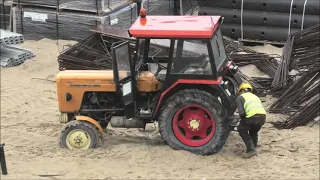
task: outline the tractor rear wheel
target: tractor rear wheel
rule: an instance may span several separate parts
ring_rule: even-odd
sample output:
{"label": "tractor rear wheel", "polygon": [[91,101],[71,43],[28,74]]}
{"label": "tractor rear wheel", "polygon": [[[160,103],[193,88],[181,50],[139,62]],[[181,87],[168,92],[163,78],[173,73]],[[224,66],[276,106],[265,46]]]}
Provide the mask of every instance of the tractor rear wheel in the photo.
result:
{"label": "tractor rear wheel", "polygon": [[163,139],[172,149],[189,151],[195,154],[204,155],[211,155],[219,152],[225,144],[229,134],[229,124],[224,118],[225,109],[224,109],[219,101],[213,96],[207,92],[195,89],[190,89],[186,90],[182,90],[168,99],[161,110],[159,118],[159,127],[160,133]]}
{"label": "tractor rear wheel", "polygon": [[62,148],[75,149],[80,149],[84,150],[94,148],[96,148],[98,141],[99,134],[95,126],[85,121],[82,121],[74,120],[69,122],[62,128],[59,139],[59,144]]}

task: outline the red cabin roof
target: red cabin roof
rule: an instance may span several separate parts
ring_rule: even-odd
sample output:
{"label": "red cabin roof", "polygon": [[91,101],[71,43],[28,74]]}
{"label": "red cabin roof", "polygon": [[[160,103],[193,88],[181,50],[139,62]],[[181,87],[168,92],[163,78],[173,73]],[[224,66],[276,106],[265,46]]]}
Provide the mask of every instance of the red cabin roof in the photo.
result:
{"label": "red cabin roof", "polygon": [[167,38],[211,38],[216,29],[219,25],[219,21],[222,16],[148,16],[147,14],[146,18],[139,17],[134,23],[129,30],[130,34],[134,37]]}

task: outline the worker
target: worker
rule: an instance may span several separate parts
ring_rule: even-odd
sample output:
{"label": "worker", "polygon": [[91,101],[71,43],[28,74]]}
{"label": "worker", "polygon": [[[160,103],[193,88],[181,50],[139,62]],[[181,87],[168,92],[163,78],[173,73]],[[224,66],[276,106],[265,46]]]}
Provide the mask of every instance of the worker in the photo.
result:
{"label": "worker", "polygon": [[238,96],[236,100],[239,115],[241,119],[237,129],[241,137],[245,144],[247,149],[244,158],[249,158],[257,154],[256,150],[258,142],[258,133],[263,125],[265,124],[266,120],[266,112],[264,108],[260,99],[254,94],[253,95],[253,90],[252,86],[248,83],[242,83],[239,88],[238,92]]}

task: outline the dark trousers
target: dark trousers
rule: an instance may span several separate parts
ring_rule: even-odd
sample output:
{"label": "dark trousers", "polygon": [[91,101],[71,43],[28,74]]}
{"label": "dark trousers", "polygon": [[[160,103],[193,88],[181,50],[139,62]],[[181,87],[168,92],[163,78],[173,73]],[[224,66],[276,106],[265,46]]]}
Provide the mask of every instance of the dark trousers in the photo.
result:
{"label": "dark trousers", "polygon": [[263,125],[265,124],[266,120],[266,116],[264,115],[255,115],[253,116],[245,119],[241,119],[240,123],[238,127],[238,131],[240,135],[244,142],[247,142],[252,140],[256,147],[256,144],[258,140],[258,133]]}

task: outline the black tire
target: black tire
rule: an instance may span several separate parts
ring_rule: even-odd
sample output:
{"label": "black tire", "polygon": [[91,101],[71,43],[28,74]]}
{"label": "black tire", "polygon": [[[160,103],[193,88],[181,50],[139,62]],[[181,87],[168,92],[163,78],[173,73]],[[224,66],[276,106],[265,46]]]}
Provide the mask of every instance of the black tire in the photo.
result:
{"label": "black tire", "polygon": [[[79,130],[86,133],[90,138],[91,141],[85,149],[92,149],[97,147],[99,137],[99,133],[95,126],[90,123],[85,121],[73,120],[69,122],[62,128],[59,138],[59,143],[60,147],[64,148],[68,148],[70,149],[67,144],[67,140],[68,134],[74,130]],[[75,149],[77,149],[76,147]]]}
{"label": "black tire", "polygon": [[[169,98],[165,103],[161,109],[159,119],[159,130],[161,135],[163,139],[172,149],[189,151],[189,152],[200,155],[210,155],[218,153],[223,147],[228,137],[230,131],[228,122],[224,117],[225,110],[222,106],[220,102],[213,96],[207,92],[195,89],[189,89],[187,90],[182,90],[177,93]],[[178,139],[174,133],[173,126],[173,118],[178,110],[190,104],[194,104],[201,107],[206,109],[213,116],[215,125],[215,133],[207,143],[203,145],[199,146],[189,146],[183,143]]]}

